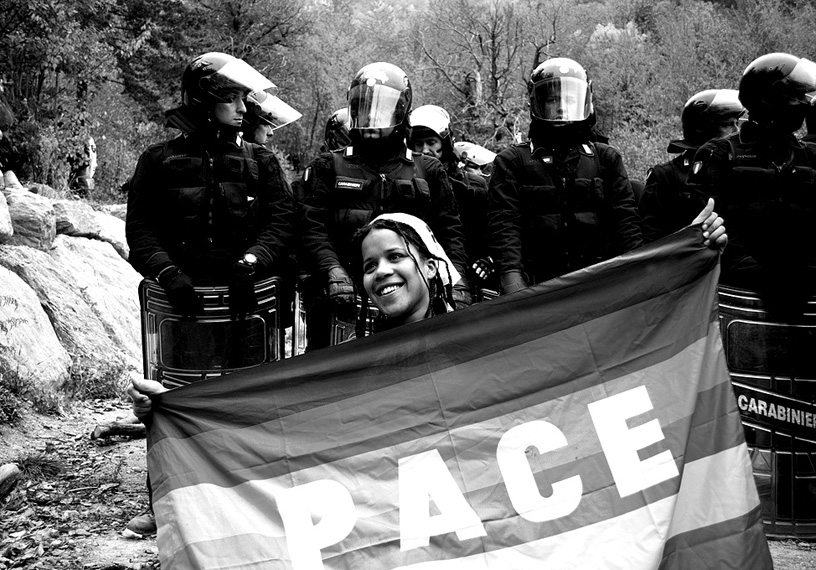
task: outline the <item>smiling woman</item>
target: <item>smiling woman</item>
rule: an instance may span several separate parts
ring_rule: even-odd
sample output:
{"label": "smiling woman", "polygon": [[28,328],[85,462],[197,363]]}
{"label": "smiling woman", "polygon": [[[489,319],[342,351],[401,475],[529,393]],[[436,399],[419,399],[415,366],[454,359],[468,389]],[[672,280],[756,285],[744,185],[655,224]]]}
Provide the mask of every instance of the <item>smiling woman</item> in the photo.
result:
{"label": "smiling woman", "polygon": [[[424,221],[407,214],[383,214],[358,231],[354,241],[359,245],[358,282],[362,282],[364,310],[369,299],[379,310],[380,316],[375,324],[375,332],[418,321],[453,309],[451,284],[459,280],[458,273]],[[364,324],[362,316],[357,321]]]}

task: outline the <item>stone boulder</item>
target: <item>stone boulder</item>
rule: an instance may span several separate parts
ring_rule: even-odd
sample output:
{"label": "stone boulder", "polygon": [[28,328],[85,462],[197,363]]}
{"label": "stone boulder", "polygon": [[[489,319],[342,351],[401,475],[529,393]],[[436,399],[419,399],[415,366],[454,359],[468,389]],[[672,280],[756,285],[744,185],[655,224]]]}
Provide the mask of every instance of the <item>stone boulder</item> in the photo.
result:
{"label": "stone boulder", "polygon": [[125,221],[103,211],[94,211],[95,223],[99,229],[98,233],[95,237],[112,245],[116,251],[123,259],[127,260],[129,255],[129,247],[127,243],[125,231]]}
{"label": "stone boulder", "polygon": [[84,299],[93,310],[104,326],[109,336],[119,348],[123,348],[130,361],[140,367],[142,362],[141,343],[141,324],[138,288],[142,278],[115,250],[111,244],[94,239],[78,238],[60,235],[56,239],[50,255],[62,268],[66,282],[71,283],[81,292]]}
{"label": "stone boulder", "polygon": [[4,191],[7,202],[13,229],[13,234],[6,243],[13,245],[26,245],[47,252],[52,246],[56,233],[56,217],[51,200],[24,190],[15,190],[9,191],[7,187]]}
{"label": "stone boulder", "polygon": [[96,213],[91,206],[84,202],[76,200],[54,200],[53,205],[56,218],[56,230],[58,234],[63,234],[71,236],[90,237],[94,237],[98,236],[100,232],[100,228],[96,218]]}
{"label": "stone boulder", "polygon": [[13,234],[13,227],[7,201],[4,193],[0,192],[0,243],[4,243],[10,240]]}
{"label": "stone boulder", "polygon": [[101,207],[102,211],[115,217],[126,222],[127,204],[109,204]]}
{"label": "stone boulder", "polygon": [[51,254],[26,246],[0,245],[0,264],[17,274],[36,293],[62,345],[72,355],[72,377],[90,384],[112,376],[122,378],[131,371],[141,369],[141,353],[136,339],[140,339],[140,323],[137,295],[138,276],[110,245],[99,241],[60,235]]}
{"label": "stone boulder", "polygon": [[24,382],[33,389],[45,391],[54,391],[64,385],[70,376],[71,357],[60,342],[36,294],[21,278],[4,267],[0,267],[0,315],[0,370],[4,371],[5,377],[9,374]]}

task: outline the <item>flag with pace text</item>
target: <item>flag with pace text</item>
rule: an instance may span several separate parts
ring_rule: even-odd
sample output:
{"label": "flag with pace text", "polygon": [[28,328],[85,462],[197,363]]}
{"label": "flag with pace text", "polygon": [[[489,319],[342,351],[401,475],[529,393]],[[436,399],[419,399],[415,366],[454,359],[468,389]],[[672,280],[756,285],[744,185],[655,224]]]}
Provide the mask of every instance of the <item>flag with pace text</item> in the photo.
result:
{"label": "flag with pace text", "polygon": [[699,226],[692,226],[648,247],[506,297],[309,354],[173,390],[159,396],[149,433],[148,457],[162,569],[407,569],[418,570],[659,569],[772,568],[749,458],[719,336],[716,290],[719,254],[703,245]]}

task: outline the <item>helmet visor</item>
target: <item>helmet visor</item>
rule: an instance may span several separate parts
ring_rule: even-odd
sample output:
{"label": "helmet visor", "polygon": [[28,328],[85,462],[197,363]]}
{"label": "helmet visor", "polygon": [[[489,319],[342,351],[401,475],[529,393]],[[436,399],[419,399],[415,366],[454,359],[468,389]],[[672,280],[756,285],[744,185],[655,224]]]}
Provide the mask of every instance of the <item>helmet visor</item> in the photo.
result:
{"label": "helmet visor", "polygon": [[483,167],[492,164],[497,154],[479,145],[467,142],[458,142],[453,145],[459,159],[464,162],[469,162],[474,164],[478,167]]}
{"label": "helmet visor", "polygon": [[570,122],[584,121],[591,116],[591,103],[588,96],[589,92],[587,81],[574,77],[557,77],[544,79],[534,84],[530,94],[531,116],[537,119],[549,121]]}
{"label": "helmet visor", "polygon": [[244,61],[236,58],[232,58],[213,73],[201,79],[200,86],[208,94],[218,100],[229,100],[225,95],[233,91],[254,92],[266,91],[274,95],[277,89],[273,83]]}
{"label": "helmet visor", "polygon": [[790,74],[780,81],[781,85],[779,86],[785,95],[794,101],[798,100],[812,105],[816,100],[816,64],[806,59],[801,58]]}
{"label": "helmet visor", "polygon": [[258,91],[249,94],[247,98],[247,107],[251,105],[261,121],[271,126],[274,130],[293,122],[301,118],[302,114],[273,94],[268,91]]}
{"label": "helmet visor", "polygon": [[380,129],[398,126],[403,123],[406,113],[406,102],[402,92],[388,86],[380,84],[369,85],[363,84],[352,87],[348,94],[350,120],[352,129]]}

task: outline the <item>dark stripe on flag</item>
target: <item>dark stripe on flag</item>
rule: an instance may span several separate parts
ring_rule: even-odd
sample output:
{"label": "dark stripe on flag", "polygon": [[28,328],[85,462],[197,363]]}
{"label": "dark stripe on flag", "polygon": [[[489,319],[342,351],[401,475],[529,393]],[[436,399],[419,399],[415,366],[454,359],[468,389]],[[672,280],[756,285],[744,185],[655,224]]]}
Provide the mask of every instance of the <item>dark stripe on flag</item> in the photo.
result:
{"label": "dark stripe on flag", "polygon": [[[331,403],[500,352],[643,303],[643,314],[638,318],[648,323],[651,313],[666,303],[682,303],[701,275],[717,269],[717,252],[701,246],[700,227],[691,227],[666,239],[623,256],[517,293],[469,308],[335,347],[230,375],[229,384],[217,378],[196,383],[167,393],[155,399],[166,415],[173,415],[172,424],[162,423],[161,429],[150,429],[149,440],[151,444],[165,437],[183,437],[226,426],[250,425]],[[637,347],[640,332],[631,320],[621,323],[620,333],[591,347],[613,358],[619,349]],[[633,275],[643,275],[642,288],[632,289]],[[672,330],[665,330],[667,349],[679,341],[670,337]],[[623,374],[628,364],[642,367],[646,362],[618,363]],[[271,404],[268,398],[272,387],[281,392]],[[651,323],[657,327],[673,329],[674,325]],[[716,302],[711,298],[711,314],[713,319]],[[224,391],[233,393],[224,401]]]}
{"label": "dark stripe on flag", "polygon": [[769,570],[774,568],[762,526],[761,515],[761,507],[758,506],[745,515],[734,519],[684,533],[671,538],[666,544],[659,570],[720,570],[724,569],[743,570]]}

